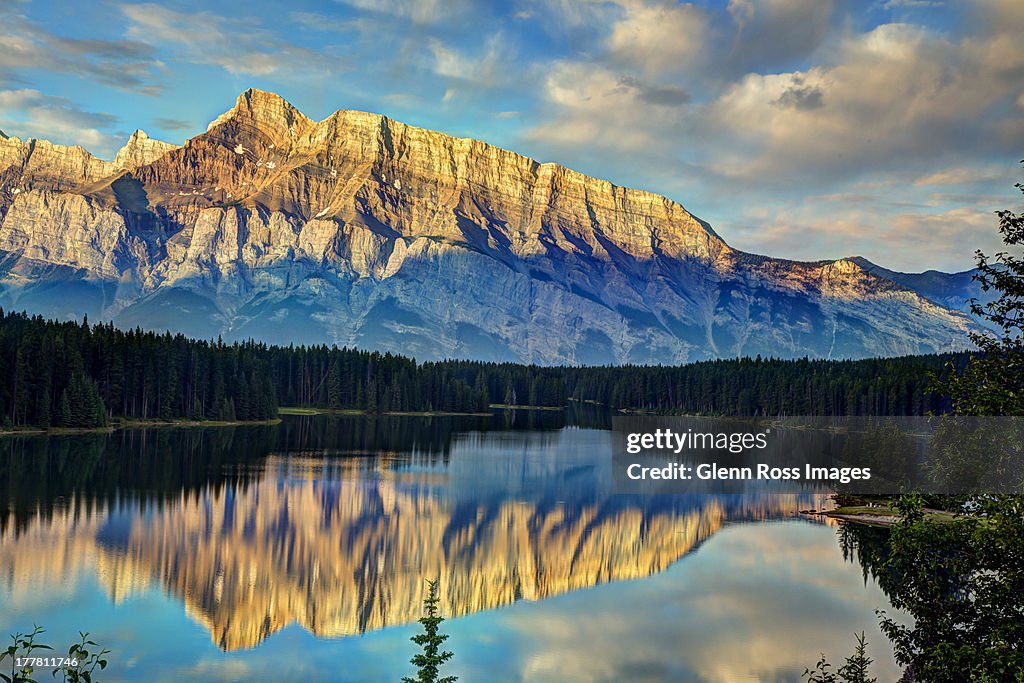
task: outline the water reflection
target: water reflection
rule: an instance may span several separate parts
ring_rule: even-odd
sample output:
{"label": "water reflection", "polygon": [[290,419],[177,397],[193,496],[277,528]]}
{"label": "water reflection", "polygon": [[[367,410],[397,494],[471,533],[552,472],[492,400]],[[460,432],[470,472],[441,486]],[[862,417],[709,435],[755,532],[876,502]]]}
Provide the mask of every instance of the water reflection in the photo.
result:
{"label": "water reflection", "polygon": [[538,600],[607,582],[644,577],[663,571],[717,532],[727,521],[783,518],[803,507],[823,504],[822,498],[766,495],[638,497],[610,495],[609,432],[572,426],[521,429],[501,416],[483,421],[341,418],[286,419],[279,427],[127,431],[104,436],[12,439],[2,443],[5,518],[0,536],[0,600],[14,602],[20,596],[59,596],[95,575],[114,604],[158,586],[176,597],[222,650],[249,649],[292,622],[318,636],[339,637],[406,623],[418,618],[426,576],[440,578],[447,613],[458,616],[526,600]]}

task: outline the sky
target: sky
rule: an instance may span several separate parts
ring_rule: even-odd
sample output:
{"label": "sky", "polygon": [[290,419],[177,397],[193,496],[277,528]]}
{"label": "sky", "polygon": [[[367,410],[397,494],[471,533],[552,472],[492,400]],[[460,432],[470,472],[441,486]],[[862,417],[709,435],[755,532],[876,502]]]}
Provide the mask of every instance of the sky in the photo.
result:
{"label": "sky", "polygon": [[747,251],[790,259],[817,260],[859,255],[888,268],[907,271],[968,269],[977,247],[991,253],[1000,247],[994,210],[1020,207],[1022,195],[1013,187],[1024,175],[1024,3],[1020,0],[699,0],[690,3],[656,0],[360,0],[205,2],[63,2],[0,0],[0,131],[81,146],[110,159],[135,128],[176,144],[200,133],[249,86],[280,93],[311,118],[322,119],[339,108],[378,112],[407,123],[484,141],[618,183],[667,195],[710,224],[731,246]]}

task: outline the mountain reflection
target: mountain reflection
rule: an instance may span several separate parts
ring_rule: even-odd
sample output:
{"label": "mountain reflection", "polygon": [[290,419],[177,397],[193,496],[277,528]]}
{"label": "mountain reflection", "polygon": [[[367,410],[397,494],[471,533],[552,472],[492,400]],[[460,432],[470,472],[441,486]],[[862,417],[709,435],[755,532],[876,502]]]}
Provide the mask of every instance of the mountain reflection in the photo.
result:
{"label": "mountain reflection", "polygon": [[409,622],[419,618],[426,578],[439,578],[445,614],[457,616],[523,600],[537,600],[605,582],[643,577],[662,571],[731,521],[778,518],[823,502],[820,497],[770,495],[639,497],[610,495],[609,432],[574,427],[518,431],[464,423],[411,429],[412,440],[397,439],[403,428],[394,423],[381,427],[365,419],[335,420],[288,420],[279,427],[214,430],[163,430],[67,440],[81,451],[70,457],[66,446],[47,438],[6,444],[4,483],[8,511],[0,538],[0,588],[7,596],[73,581],[83,572],[94,571],[115,602],[155,583],[177,597],[224,650],[252,647],[292,622],[320,636],[339,637]]}

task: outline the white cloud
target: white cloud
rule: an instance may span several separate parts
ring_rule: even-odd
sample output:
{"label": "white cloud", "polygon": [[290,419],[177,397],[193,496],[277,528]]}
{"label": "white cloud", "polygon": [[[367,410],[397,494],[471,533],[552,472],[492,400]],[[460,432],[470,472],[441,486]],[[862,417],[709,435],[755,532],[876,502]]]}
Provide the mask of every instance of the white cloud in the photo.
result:
{"label": "white cloud", "polygon": [[34,137],[68,145],[81,145],[96,154],[110,158],[123,141],[120,137],[105,131],[118,121],[112,114],[83,111],[66,98],[47,95],[35,89],[20,89],[15,90],[0,90],[0,111],[4,111],[10,118],[6,133],[23,138]]}
{"label": "white cloud", "polygon": [[883,9],[891,10],[896,9],[915,8],[931,8],[940,7],[945,3],[941,0],[885,0],[881,5]]}
{"label": "white cloud", "polygon": [[741,142],[716,163],[718,170],[728,176],[751,178],[770,173],[780,182],[855,176],[867,170],[891,168],[902,164],[980,153],[1000,144],[1009,149],[1013,134],[1024,131],[1024,125],[1010,123],[1009,130],[1001,130],[999,108],[1024,62],[1024,43],[1007,44],[1001,35],[955,42],[916,26],[891,23],[845,41],[834,65],[814,67],[805,71],[777,74],[749,74],[725,91],[707,109],[706,125],[723,149],[729,149],[728,140]]}
{"label": "white cloud", "polygon": [[927,173],[918,177],[913,180],[913,185],[918,187],[956,185],[967,185],[997,181],[1012,185],[1012,176],[1005,165],[987,164],[974,164],[949,167]]}
{"label": "white cloud", "polygon": [[810,260],[863,256],[884,267],[910,272],[932,269],[959,271],[971,267],[973,250],[980,248],[990,253],[999,249],[1000,243],[993,210],[1000,205],[997,198],[970,198],[970,205],[936,210],[926,205],[948,206],[963,202],[943,195],[914,195],[905,197],[906,203],[883,201],[872,194],[841,194],[813,196],[789,204],[756,206],[746,209],[742,216],[724,225],[719,225],[739,248],[780,257]]}
{"label": "white cloud", "polygon": [[692,4],[679,4],[675,2],[660,2],[650,3],[643,0],[623,0],[622,7],[624,14],[612,27],[607,42],[607,48],[614,59],[634,67],[649,77],[655,77],[668,73],[684,72],[701,53],[703,42],[709,26],[709,18],[703,10]]}
{"label": "white cloud", "polygon": [[533,127],[527,138],[561,147],[595,144],[601,147],[637,152],[653,150],[658,143],[659,135],[672,128],[680,119],[680,108],[690,98],[682,88],[658,88],[605,68],[569,62],[554,64],[544,83],[544,92],[547,100],[559,114],[554,119]]}
{"label": "white cloud", "polygon": [[360,10],[381,13],[409,20],[419,24],[431,24],[452,19],[468,11],[469,7],[467,3],[462,0],[338,0],[345,4]]}
{"label": "white cloud", "polygon": [[16,4],[0,4],[0,22],[5,28],[0,34],[0,85],[20,84],[26,82],[28,71],[47,71],[73,74],[109,86],[153,95],[160,92],[158,81],[164,66],[158,59],[152,47],[141,41],[125,40],[75,39],[57,35],[46,30],[16,11],[20,7]]}
{"label": "white cloud", "polygon": [[222,17],[207,11],[192,13],[176,11],[157,4],[123,4],[119,7],[129,21],[127,35],[132,38],[152,41],[178,51],[177,57],[184,61],[219,66],[231,74],[264,76],[280,72],[316,74],[320,69],[329,67],[336,70],[342,65],[336,60],[330,60],[325,54],[290,43],[252,19]]}
{"label": "white cloud", "polygon": [[481,52],[477,54],[469,54],[438,39],[431,39],[428,44],[433,60],[433,70],[435,74],[446,78],[459,80],[481,86],[495,86],[508,74],[513,61],[513,53],[500,33],[491,36],[487,39]]}

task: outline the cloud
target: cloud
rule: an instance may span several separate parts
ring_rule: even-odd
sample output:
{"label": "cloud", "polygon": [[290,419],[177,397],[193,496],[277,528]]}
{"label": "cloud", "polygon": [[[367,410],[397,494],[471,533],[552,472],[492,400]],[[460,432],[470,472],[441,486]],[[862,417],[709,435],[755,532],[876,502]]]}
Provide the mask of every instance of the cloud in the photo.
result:
{"label": "cloud", "polygon": [[234,75],[263,76],[284,72],[292,74],[315,74],[326,68],[337,70],[341,64],[340,60],[331,59],[324,53],[291,43],[262,26],[258,19],[225,17],[206,11],[192,13],[176,11],[157,4],[121,4],[120,9],[128,20],[127,36],[134,38],[149,40],[177,52],[176,58],[182,61],[217,66]]}
{"label": "cloud", "polygon": [[159,117],[154,119],[154,123],[162,129],[169,131],[181,131],[195,129],[198,127],[191,122],[184,120],[172,118]]}
{"label": "cloud", "polygon": [[316,12],[293,12],[288,15],[291,21],[308,31],[345,33],[352,31],[361,31],[365,24],[357,19],[339,19]]}
{"label": "cloud", "polygon": [[886,0],[881,4],[882,8],[888,10],[910,8],[932,8],[944,6],[943,0]]}
{"label": "cloud", "polygon": [[1002,35],[964,38],[957,42],[923,28],[904,24],[888,24],[845,40],[833,65],[816,66],[805,71],[774,74],[749,74],[723,92],[706,110],[704,127],[722,149],[729,150],[729,141],[739,142],[717,162],[717,169],[727,176],[748,179],[770,175],[780,183],[856,177],[862,173],[1011,148],[1024,132],[1024,123],[1006,118],[1002,107],[1024,67],[1024,42],[1007,43]]}
{"label": "cloud", "polygon": [[692,4],[679,4],[675,2],[646,2],[642,0],[625,0],[621,3],[623,15],[612,27],[606,43],[609,52],[612,59],[635,68],[649,77],[657,77],[669,73],[684,72],[701,53],[704,37],[708,33],[709,18],[703,10]]}
{"label": "cloud", "polygon": [[7,134],[24,138],[35,137],[66,145],[82,145],[94,153],[110,158],[122,142],[120,137],[104,131],[117,123],[117,117],[107,113],[86,111],[78,107],[66,98],[48,95],[33,89],[0,90],[0,110],[10,116],[11,127],[6,130]]}
{"label": "cloud", "polygon": [[982,164],[980,165],[956,166],[930,172],[918,177],[913,180],[913,185],[919,187],[954,185],[964,185],[988,183],[995,181],[1005,183],[1007,187],[1012,184],[1012,175],[1005,166],[990,164]]}
{"label": "cloud", "polygon": [[[835,0],[731,0],[724,9],[712,9],[696,3],[681,3],[674,0],[592,0],[588,2],[569,2],[565,0],[533,0],[530,13],[544,29],[581,46],[582,56],[596,62],[635,72],[650,80],[672,77],[707,82],[727,80],[754,70],[763,71],[772,70],[808,56],[824,44],[836,22]],[[601,53],[594,53],[594,45],[600,46]]]}
{"label": "cloud", "polygon": [[549,104],[557,114],[551,119],[532,128],[527,134],[528,139],[560,147],[594,144],[597,148],[612,148],[634,152],[655,150],[660,134],[675,127],[681,116],[679,107],[689,101],[689,95],[680,87],[651,85],[632,76],[624,76],[610,69],[570,62],[554,64],[544,83],[544,93]]}
{"label": "cloud", "polygon": [[613,12],[621,9],[621,4],[610,0],[525,0],[524,5],[528,8],[519,11],[518,15],[522,19],[534,19],[541,27],[550,28],[553,32],[564,34],[570,29],[585,28],[606,25],[611,19]]}
{"label": "cloud", "polygon": [[786,88],[774,103],[784,108],[790,108],[804,110],[810,110],[817,109],[823,106],[823,91],[820,87],[805,85],[801,77],[794,77],[790,87]]}
{"label": "cloud", "polygon": [[359,10],[385,14],[404,19],[419,24],[431,24],[450,20],[469,11],[469,4],[462,0],[338,0],[343,3]]}
{"label": "cloud", "polygon": [[686,104],[691,98],[690,94],[682,87],[674,85],[667,85],[647,84],[631,76],[625,76],[619,79],[619,85],[635,92],[640,100],[649,104],[670,106]]}
{"label": "cloud", "polygon": [[726,51],[724,45],[719,46],[720,53],[713,61],[723,73],[729,76],[741,75],[754,70],[764,72],[811,55],[827,39],[835,12],[834,0],[730,0],[726,10],[734,23],[725,34],[731,36],[731,43]]}
{"label": "cloud", "polygon": [[812,260],[862,256],[884,267],[910,272],[937,269],[960,271],[972,266],[971,254],[977,247],[989,252],[998,251],[1000,243],[993,211],[1000,205],[1001,197],[953,197],[943,194],[908,193],[887,203],[869,191],[805,197],[799,201],[775,206],[764,205],[747,208],[740,217],[723,226],[734,245],[742,249],[795,259]]}
{"label": "cloud", "polygon": [[30,72],[54,72],[71,74],[112,87],[155,95],[160,92],[159,79],[163,71],[163,65],[156,57],[155,50],[145,42],[132,40],[77,39],[60,36],[50,32],[18,13],[19,3],[0,3],[0,22],[5,26],[0,36],[0,85],[24,84]]}
{"label": "cloud", "polygon": [[503,38],[502,34],[496,33],[487,39],[481,52],[477,54],[470,54],[440,40],[432,39],[427,43],[433,58],[433,72],[440,76],[481,86],[496,86],[513,70],[514,53]]}

